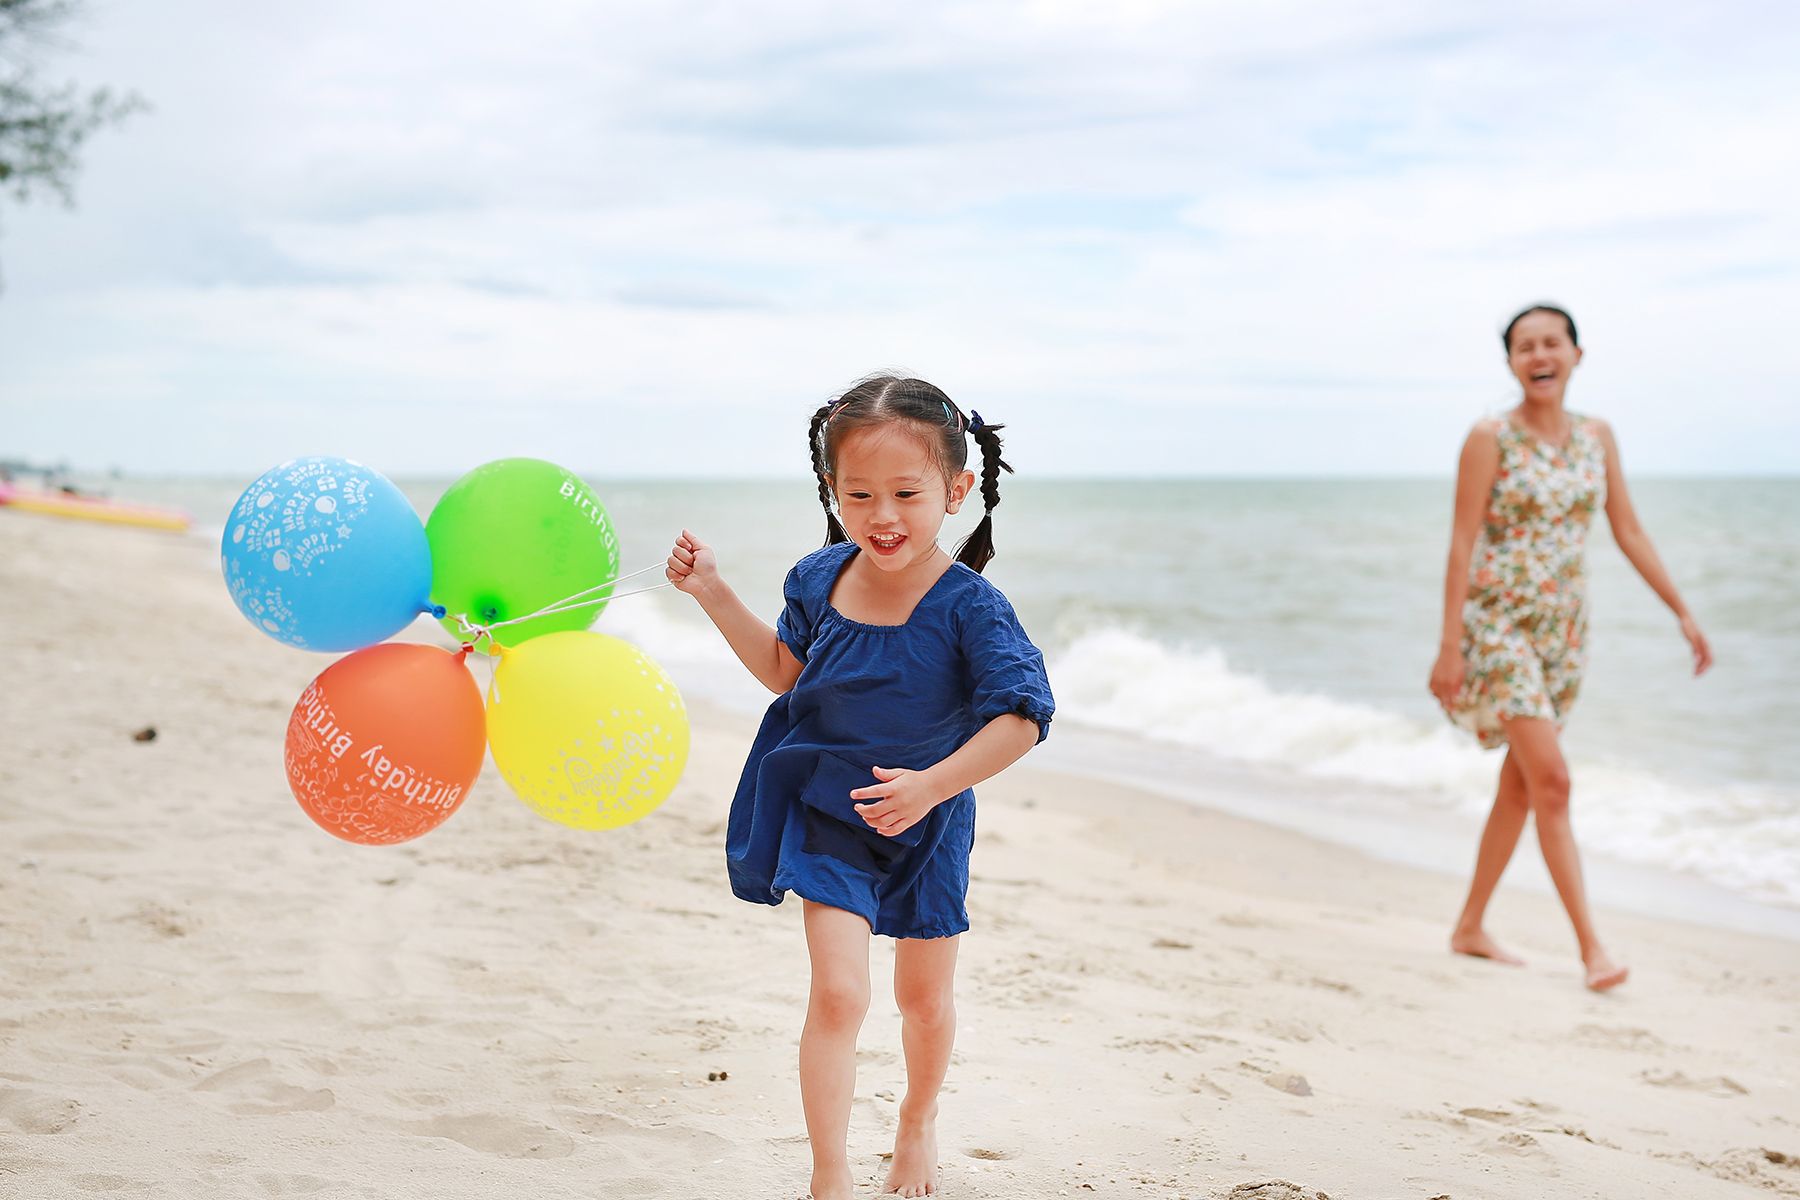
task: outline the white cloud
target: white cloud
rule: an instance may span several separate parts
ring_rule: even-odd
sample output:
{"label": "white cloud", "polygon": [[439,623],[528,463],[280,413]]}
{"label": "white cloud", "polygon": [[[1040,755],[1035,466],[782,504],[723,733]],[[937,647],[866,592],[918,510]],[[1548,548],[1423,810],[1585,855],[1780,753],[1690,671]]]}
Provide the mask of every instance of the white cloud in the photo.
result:
{"label": "white cloud", "polygon": [[[874,9],[828,4],[492,7],[385,4],[246,10],[198,4],[97,9],[80,74],[145,91],[158,111],[93,143],[80,213],[10,212],[0,248],[0,394],[6,451],[133,466],[244,470],[304,448],[354,452],[391,470],[461,471],[495,442],[614,471],[804,473],[789,430],[829,389],[880,365],[908,365],[1013,426],[1021,467],[1067,473],[1447,471],[1461,427],[1508,397],[1494,334],[1515,305],[1552,296],[1574,308],[1592,351],[1571,403],[1615,417],[1640,470],[1800,469],[1786,311],[1800,263],[1795,97],[1785,82],[1800,39],[1787,8],[1512,6],[1482,19],[1432,4],[1032,4]],[[1744,433],[1695,440],[1680,414],[1702,380],[1709,419]]]}

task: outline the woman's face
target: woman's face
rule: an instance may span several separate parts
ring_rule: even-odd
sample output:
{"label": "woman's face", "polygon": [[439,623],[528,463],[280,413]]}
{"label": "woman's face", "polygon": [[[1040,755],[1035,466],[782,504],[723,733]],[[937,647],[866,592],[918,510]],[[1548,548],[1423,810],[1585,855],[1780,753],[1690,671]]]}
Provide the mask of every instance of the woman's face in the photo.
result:
{"label": "woman's face", "polygon": [[1544,312],[1532,312],[1520,319],[1513,329],[1508,358],[1510,368],[1521,384],[1527,401],[1551,402],[1560,401],[1573,371],[1582,358],[1582,351],[1571,340],[1567,323],[1560,315]]}

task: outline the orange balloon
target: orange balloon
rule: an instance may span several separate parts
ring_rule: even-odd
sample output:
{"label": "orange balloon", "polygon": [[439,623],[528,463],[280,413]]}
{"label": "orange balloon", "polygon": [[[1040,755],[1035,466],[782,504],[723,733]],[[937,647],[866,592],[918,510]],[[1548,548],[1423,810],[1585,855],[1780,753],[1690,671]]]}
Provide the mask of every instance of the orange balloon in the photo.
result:
{"label": "orange balloon", "polygon": [[419,644],[383,643],[355,651],[328,667],[303,691],[287,726],[285,761],[289,784],[302,809],[325,831],[352,843],[378,845],[408,841],[437,827],[456,810],[477,778],[485,754],[485,715],[479,688],[463,663],[467,654]]}

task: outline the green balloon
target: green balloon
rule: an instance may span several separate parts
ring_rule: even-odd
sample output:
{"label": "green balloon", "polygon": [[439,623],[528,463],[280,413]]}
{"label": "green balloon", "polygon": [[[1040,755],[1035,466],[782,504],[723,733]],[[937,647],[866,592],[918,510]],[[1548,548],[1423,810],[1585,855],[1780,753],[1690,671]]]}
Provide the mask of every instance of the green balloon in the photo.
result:
{"label": "green balloon", "polygon": [[[575,474],[550,462],[514,457],[482,465],[453,483],[434,507],[425,526],[433,564],[432,600],[448,610],[442,625],[460,640],[465,636],[456,618],[464,613],[474,624],[487,625],[520,617],[617,578],[619,567],[618,539],[607,512],[593,491]],[[605,606],[602,602],[496,629],[492,639],[507,647],[552,632],[587,629]],[[609,591],[590,591],[580,601],[610,595]],[[485,638],[477,648],[490,649]]]}

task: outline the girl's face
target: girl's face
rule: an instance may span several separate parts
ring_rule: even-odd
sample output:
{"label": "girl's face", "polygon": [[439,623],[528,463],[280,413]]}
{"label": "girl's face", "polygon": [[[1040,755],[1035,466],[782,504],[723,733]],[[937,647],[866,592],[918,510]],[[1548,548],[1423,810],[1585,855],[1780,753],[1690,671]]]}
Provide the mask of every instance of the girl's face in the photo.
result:
{"label": "girl's face", "polygon": [[1520,381],[1526,401],[1559,402],[1574,369],[1582,357],[1582,351],[1571,341],[1567,324],[1560,315],[1543,312],[1532,312],[1519,320],[1513,331],[1508,357],[1509,367]]}
{"label": "girl's face", "polygon": [[845,530],[871,563],[884,572],[900,572],[931,559],[937,548],[937,537],[946,515],[957,512],[974,484],[974,473],[965,470],[947,484],[936,457],[918,433],[901,424],[886,424],[856,430],[844,436],[836,451],[836,471],[831,480]]}

